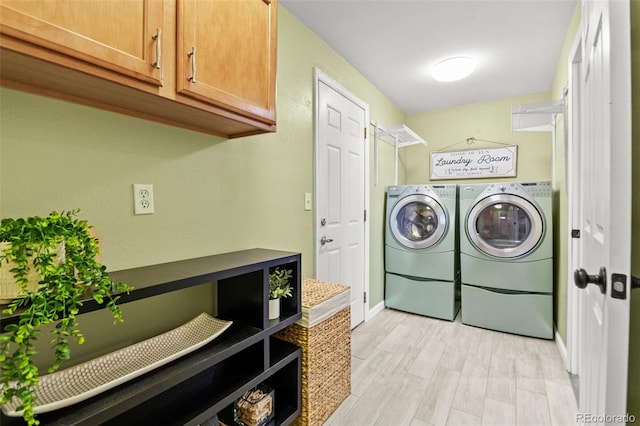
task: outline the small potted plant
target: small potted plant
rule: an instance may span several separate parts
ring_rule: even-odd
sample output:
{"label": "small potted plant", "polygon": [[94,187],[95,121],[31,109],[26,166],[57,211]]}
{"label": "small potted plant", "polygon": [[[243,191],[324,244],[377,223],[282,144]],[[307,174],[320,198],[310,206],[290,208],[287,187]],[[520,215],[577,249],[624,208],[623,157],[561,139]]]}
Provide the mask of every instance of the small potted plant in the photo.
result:
{"label": "small potted plant", "polygon": [[[6,326],[0,335],[0,406],[16,398],[20,400],[23,419],[30,425],[39,423],[35,416],[34,408],[36,401],[35,393],[38,383],[39,371],[32,358],[36,351],[35,345],[41,326],[51,323],[58,323],[51,331],[53,335],[52,348],[55,353],[55,361],[48,371],[52,373],[60,367],[62,362],[70,358],[69,339],[75,340],[81,345],[85,339],[78,328],[77,317],[82,301],[91,298],[100,304],[105,303],[114,318],[114,323],[123,321],[120,310],[116,303],[119,292],[129,292],[132,288],[125,284],[112,282],[104,266],[96,260],[99,250],[97,239],[91,235],[87,222],[76,218],[78,210],[61,213],[53,212],[48,217],[10,218],[2,219],[0,223],[0,240],[2,247],[0,254],[0,270],[9,271],[17,287],[15,298],[2,308],[2,315],[19,315],[17,321]],[[9,286],[4,275],[3,286]],[[33,286],[34,275],[37,283]]]}
{"label": "small potted plant", "polygon": [[269,274],[269,319],[277,319],[280,315],[280,298],[290,297],[292,294],[292,288],[289,282],[292,276],[292,270],[282,270],[277,266],[274,271]]}

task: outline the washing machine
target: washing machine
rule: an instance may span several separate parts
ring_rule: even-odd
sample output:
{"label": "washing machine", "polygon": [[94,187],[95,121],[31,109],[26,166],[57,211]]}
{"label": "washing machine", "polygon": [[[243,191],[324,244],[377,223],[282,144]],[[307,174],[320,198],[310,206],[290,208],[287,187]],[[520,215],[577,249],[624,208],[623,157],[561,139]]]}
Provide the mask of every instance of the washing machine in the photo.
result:
{"label": "washing machine", "polygon": [[553,245],[552,222],[552,190],[550,181],[537,182],[474,184],[460,185],[460,254],[462,289],[461,320],[465,324],[517,334],[545,338],[553,338]]}
{"label": "washing machine", "polygon": [[423,315],[449,320],[454,320],[460,307],[460,269],[458,252],[457,185],[412,185],[388,187],[386,205],[385,256],[385,303],[387,307]]}

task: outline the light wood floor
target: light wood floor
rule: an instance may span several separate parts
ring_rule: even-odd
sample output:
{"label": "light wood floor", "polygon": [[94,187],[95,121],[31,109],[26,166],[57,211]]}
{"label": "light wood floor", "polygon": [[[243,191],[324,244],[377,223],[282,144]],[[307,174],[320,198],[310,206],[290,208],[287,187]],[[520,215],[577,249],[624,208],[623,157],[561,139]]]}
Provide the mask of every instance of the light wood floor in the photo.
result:
{"label": "light wood floor", "polygon": [[386,309],[369,321],[358,326],[352,333],[352,392],[327,421],[324,426],[369,426],[482,425],[501,426],[550,425],[567,426],[576,424],[576,403],[568,375],[554,341],[513,335],[464,325],[459,320],[451,322]]}

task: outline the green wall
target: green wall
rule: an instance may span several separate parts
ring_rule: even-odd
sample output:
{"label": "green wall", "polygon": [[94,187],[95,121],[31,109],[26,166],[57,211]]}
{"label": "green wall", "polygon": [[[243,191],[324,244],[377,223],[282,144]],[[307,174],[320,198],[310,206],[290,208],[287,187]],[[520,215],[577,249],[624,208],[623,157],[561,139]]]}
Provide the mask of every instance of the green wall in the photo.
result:
{"label": "green wall", "polygon": [[[370,105],[370,118],[384,125],[404,123],[405,114],[356,70],[281,6],[279,10],[277,94],[278,133],[227,140],[109,112],[4,88],[0,89],[1,114],[0,143],[0,217],[45,215],[52,210],[82,209],[81,216],[95,226],[102,235],[103,260],[110,270],[115,270],[255,247],[262,247],[302,252],[304,276],[314,276],[313,252],[313,212],[304,210],[303,193],[314,191],[313,68],[318,67]],[[87,343],[74,351],[74,358],[79,360],[164,331],[204,310],[211,311],[212,288],[204,287],[124,306],[125,324],[114,327],[102,312],[83,315],[81,325],[86,331]],[[388,144],[382,144],[380,155],[380,178],[378,187],[371,182],[370,207],[371,247],[370,307],[383,301],[383,236],[384,188],[393,180],[393,152]],[[155,215],[133,216],[132,183],[152,183],[154,187]],[[373,142],[371,138],[371,171],[373,175]]]}

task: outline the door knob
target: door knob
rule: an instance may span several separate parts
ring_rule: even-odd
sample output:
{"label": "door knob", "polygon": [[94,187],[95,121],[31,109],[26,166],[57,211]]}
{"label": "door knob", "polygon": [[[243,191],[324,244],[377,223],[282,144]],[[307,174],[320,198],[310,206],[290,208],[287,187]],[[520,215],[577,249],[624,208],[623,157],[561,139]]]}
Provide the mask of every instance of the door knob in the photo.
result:
{"label": "door knob", "polygon": [[320,239],[321,245],[325,245],[326,243],[333,242],[333,239],[329,239],[325,237],[327,236],[322,236],[321,241]]}
{"label": "door knob", "polygon": [[607,279],[606,274],[606,267],[601,267],[598,275],[588,275],[585,269],[581,268],[575,270],[574,275],[574,281],[577,287],[582,289],[586,288],[589,283],[597,285],[599,287],[602,294],[606,294],[606,283]]}

